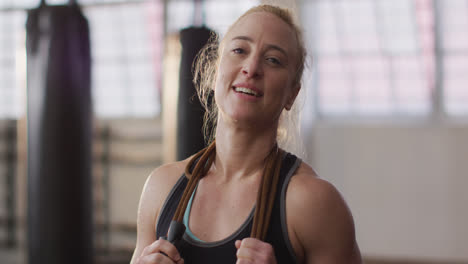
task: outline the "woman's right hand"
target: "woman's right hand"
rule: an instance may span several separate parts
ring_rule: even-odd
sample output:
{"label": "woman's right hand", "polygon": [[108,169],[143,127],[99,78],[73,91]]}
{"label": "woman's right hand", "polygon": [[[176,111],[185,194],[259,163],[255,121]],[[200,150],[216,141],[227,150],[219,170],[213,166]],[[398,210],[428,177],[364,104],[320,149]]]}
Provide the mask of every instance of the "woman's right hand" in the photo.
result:
{"label": "woman's right hand", "polygon": [[159,239],[154,242],[146,247],[144,249],[141,255],[137,258],[136,264],[183,264],[184,262],[175,246],[171,243],[163,239]]}

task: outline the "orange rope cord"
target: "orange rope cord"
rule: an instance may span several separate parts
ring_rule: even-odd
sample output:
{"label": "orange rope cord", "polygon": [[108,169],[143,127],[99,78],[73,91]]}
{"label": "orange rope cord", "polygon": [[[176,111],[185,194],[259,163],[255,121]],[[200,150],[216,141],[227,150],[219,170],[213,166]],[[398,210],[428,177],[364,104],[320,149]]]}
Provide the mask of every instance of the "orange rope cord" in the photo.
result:
{"label": "orange rope cord", "polygon": [[[265,159],[265,166],[263,172],[260,186],[258,191],[254,216],[253,225],[251,233],[251,237],[261,240],[265,240],[268,229],[278,183],[282,160],[284,151],[275,146]],[[205,176],[214,161],[216,155],[215,146],[215,140],[208,147],[195,154],[186,166],[185,171],[186,176],[189,180],[175,213],[173,220],[177,221],[181,223],[188,203],[193,192],[200,179]],[[196,165],[191,173],[190,170],[196,161]]]}

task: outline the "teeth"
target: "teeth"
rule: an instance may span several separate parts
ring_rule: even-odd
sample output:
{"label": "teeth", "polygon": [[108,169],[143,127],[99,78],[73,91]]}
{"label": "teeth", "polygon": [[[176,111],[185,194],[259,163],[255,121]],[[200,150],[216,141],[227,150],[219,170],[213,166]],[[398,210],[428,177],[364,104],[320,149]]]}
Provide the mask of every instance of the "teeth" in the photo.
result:
{"label": "teeth", "polygon": [[255,96],[259,95],[257,93],[257,92],[254,91],[250,89],[243,87],[236,87],[234,88],[236,92],[240,92]]}

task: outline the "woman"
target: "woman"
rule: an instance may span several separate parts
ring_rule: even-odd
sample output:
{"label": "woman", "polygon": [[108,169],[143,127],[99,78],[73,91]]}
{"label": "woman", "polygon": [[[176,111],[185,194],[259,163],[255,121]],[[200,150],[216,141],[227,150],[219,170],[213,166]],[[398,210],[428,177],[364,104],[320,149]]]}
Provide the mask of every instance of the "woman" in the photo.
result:
{"label": "woman", "polygon": [[[207,116],[215,117],[215,139],[208,149],[192,158],[157,168],[148,178],[143,191],[138,212],[137,243],[132,263],[265,263],[361,263],[361,257],[355,238],[353,221],[350,212],[340,195],[332,185],[317,177],[313,169],[293,155],[285,153],[277,147],[278,126],[281,112],[290,110],[300,89],[300,82],[304,66],[305,50],[300,31],[294,23],[288,11],[274,6],[262,5],[250,9],[231,26],[221,42],[216,57],[203,57],[199,65],[201,97],[213,98],[203,87],[214,90],[214,103],[205,103],[207,107],[213,106],[215,111]],[[183,214],[187,230],[177,247],[161,237],[167,234],[168,219],[175,215],[181,219]],[[216,68],[206,66],[213,58]]]}

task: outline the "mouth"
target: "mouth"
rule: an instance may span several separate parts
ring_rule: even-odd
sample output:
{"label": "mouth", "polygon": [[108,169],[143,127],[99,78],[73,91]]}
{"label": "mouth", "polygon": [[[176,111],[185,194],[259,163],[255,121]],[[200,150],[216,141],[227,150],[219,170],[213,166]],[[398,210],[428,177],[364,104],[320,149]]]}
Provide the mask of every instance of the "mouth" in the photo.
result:
{"label": "mouth", "polygon": [[243,87],[239,87],[233,86],[234,91],[238,93],[242,93],[248,95],[256,97],[261,97],[262,95],[261,93],[249,88]]}

